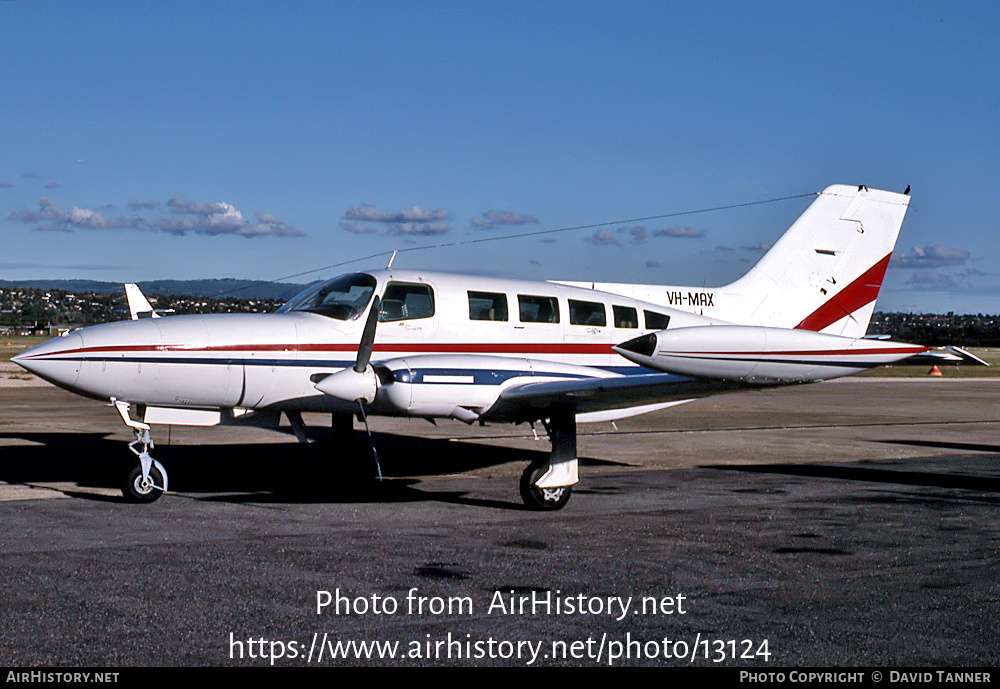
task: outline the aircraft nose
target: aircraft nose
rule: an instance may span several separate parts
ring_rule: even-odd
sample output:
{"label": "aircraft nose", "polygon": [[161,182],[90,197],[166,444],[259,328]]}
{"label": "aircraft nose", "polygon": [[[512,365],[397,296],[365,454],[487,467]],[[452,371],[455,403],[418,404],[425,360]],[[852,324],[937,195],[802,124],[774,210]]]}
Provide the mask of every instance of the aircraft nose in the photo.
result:
{"label": "aircraft nose", "polygon": [[80,366],[80,351],[83,346],[83,340],[78,334],[72,333],[63,337],[58,337],[35,346],[15,356],[10,360],[36,375],[60,386],[71,387],[76,383]]}

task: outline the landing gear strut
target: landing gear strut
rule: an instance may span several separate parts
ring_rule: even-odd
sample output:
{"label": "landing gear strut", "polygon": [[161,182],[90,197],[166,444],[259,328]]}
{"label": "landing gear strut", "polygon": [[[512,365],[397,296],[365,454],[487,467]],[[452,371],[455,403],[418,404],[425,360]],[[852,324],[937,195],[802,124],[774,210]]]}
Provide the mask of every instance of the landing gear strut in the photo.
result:
{"label": "landing gear strut", "polygon": [[576,424],[575,411],[571,409],[555,413],[545,424],[552,447],[548,460],[534,462],[527,467],[520,479],[520,494],[525,505],[534,510],[553,511],[563,508],[571,497],[572,486],[578,482],[578,461],[576,451]]}
{"label": "landing gear strut", "polygon": [[[137,439],[129,444],[129,450],[139,458],[139,465],[131,471],[122,487],[122,493],[127,501],[139,503],[151,503],[158,499],[167,488],[167,474],[165,468],[149,454],[149,449],[155,446],[150,435],[150,426],[142,422],[134,421],[129,414],[129,403],[111,399],[126,425],[134,431]],[[142,451],[136,449],[136,445],[142,443]]]}

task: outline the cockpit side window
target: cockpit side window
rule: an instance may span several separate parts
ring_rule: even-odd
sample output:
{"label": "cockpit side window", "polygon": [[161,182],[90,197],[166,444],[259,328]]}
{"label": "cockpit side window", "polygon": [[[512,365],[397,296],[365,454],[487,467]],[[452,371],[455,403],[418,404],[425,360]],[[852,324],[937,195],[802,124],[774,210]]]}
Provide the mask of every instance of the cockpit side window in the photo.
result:
{"label": "cockpit side window", "polygon": [[368,305],[376,285],[376,280],[373,276],[362,273],[357,273],[340,276],[326,282],[314,285],[299,293],[279,309],[278,314],[293,311],[308,311],[339,320],[353,320],[360,316]]}
{"label": "cockpit side window", "polygon": [[388,284],[381,300],[381,309],[379,320],[383,322],[429,318],[435,314],[434,296],[433,291],[429,285],[418,283],[400,283],[394,282]]}

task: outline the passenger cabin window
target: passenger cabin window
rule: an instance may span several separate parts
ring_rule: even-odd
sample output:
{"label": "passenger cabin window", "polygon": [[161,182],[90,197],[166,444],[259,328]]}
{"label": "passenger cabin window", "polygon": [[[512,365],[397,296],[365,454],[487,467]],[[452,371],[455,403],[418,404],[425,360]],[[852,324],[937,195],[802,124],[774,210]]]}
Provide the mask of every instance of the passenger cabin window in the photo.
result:
{"label": "passenger cabin window", "polygon": [[654,312],[648,310],[644,310],[645,324],[647,330],[662,330],[667,328],[669,323],[670,317],[667,315]]}
{"label": "passenger cabin window", "polygon": [[392,282],[387,285],[381,301],[381,309],[379,320],[383,322],[428,318],[433,316],[435,311],[433,291],[429,285],[417,283],[398,283]]}
{"label": "passenger cabin window", "polygon": [[553,297],[526,295],[518,295],[520,322],[559,323],[559,315],[558,300]]}
{"label": "passenger cabin window", "polygon": [[279,309],[277,313],[286,313],[292,311],[308,311],[339,320],[351,320],[361,315],[367,306],[376,286],[376,279],[371,275],[360,273],[338,276],[331,280],[308,287],[290,300]]}
{"label": "passenger cabin window", "polygon": [[636,308],[614,305],[613,310],[614,319],[616,328],[623,328],[638,329],[638,318]]}
{"label": "passenger cabin window", "polygon": [[495,293],[468,291],[469,303],[469,314],[470,320],[483,321],[508,321],[507,299],[504,293]]}
{"label": "passenger cabin window", "polygon": [[593,326],[604,327],[607,323],[605,307],[603,303],[588,302],[569,299],[568,302],[570,317],[570,323],[573,325]]}

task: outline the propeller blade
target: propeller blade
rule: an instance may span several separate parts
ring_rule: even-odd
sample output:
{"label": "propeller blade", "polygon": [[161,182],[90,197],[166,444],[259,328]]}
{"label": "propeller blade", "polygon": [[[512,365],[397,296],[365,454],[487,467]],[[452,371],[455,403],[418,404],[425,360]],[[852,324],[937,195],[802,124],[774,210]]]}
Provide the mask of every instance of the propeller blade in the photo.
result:
{"label": "propeller blade", "polygon": [[362,337],[359,346],[356,363],[354,370],[358,373],[363,373],[368,367],[373,349],[376,328],[380,311],[380,298],[375,294],[371,309],[363,331]]}
{"label": "propeller blade", "polygon": [[365,405],[364,400],[358,398],[357,402],[359,407],[361,417],[364,423],[369,442],[376,467],[378,479],[380,482],[383,478],[383,477],[377,452],[372,435],[367,422],[367,415],[365,411]]}

